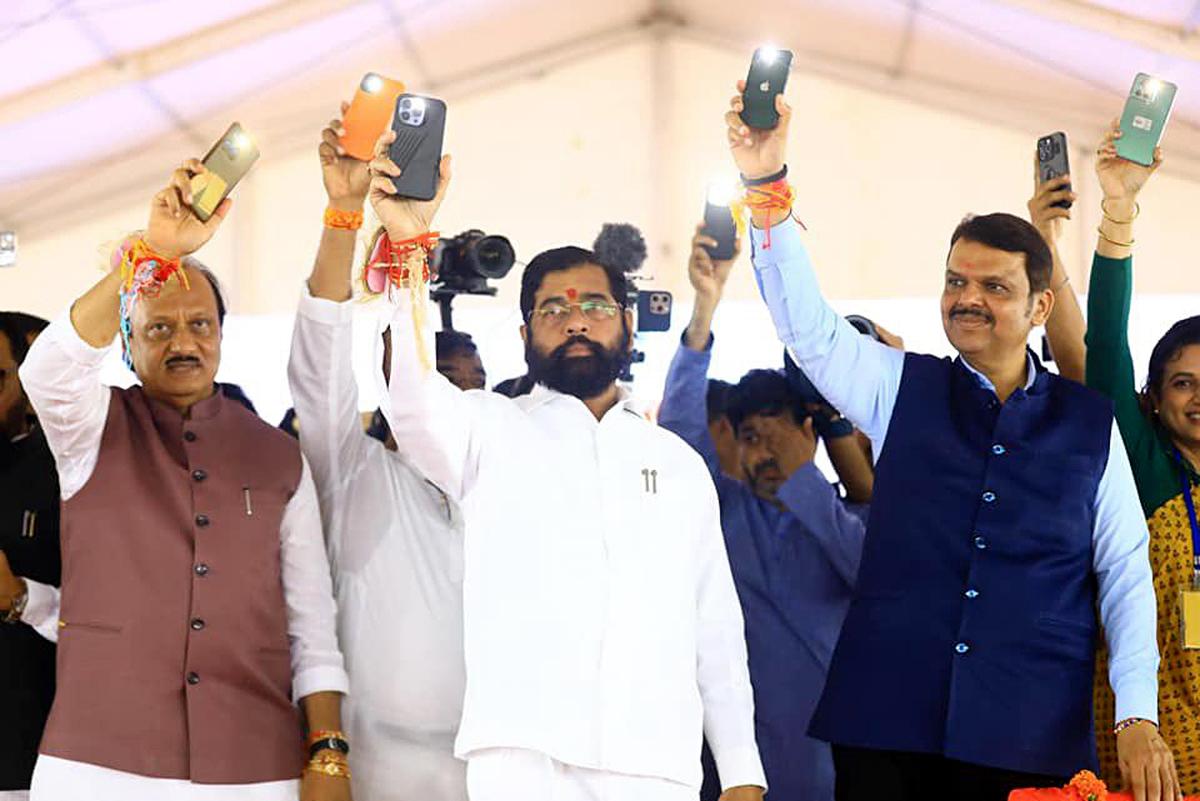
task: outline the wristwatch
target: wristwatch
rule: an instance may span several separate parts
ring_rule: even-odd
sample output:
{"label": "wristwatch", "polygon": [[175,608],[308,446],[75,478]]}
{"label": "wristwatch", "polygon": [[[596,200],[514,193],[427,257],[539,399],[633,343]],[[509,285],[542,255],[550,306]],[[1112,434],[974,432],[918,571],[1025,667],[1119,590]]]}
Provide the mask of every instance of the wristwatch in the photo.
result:
{"label": "wristwatch", "polygon": [[11,624],[15,624],[20,622],[23,614],[28,602],[28,584],[22,579],[17,579],[20,583],[21,589],[16,595],[12,596],[10,609],[0,618],[0,622]]}

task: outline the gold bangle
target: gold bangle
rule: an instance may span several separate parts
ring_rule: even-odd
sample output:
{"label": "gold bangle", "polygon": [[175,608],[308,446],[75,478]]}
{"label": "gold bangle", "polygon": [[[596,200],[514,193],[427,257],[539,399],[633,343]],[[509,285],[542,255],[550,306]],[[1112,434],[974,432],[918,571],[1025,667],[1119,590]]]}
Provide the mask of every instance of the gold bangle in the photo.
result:
{"label": "gold bangle", "polygon": [[1101,239],[1115,246],[1130,248],[1134,245],[1135,239],[1131,239],[1127,242],[1123,242],[1112,239],[1104,233],[1101,227],[1097,227],[1097,231]]}
{"label": "gold bangle", "polygon": [[1137,219],[1140,214],[1140,204],[1135,200],[1133,216],[1127,220],[1122,220],[1112,217],[1107,211],[1105,204],[1107,200],[1106,198],[1101,200],[1101,208],[1103,217],[1111,222],[1118,224],[1131,224]]}
{"label": "gold bangle", "polygon": [[351,779],[351,773],[348,764],[344,762],[314,760],[309,762],[305,768],[305,772],[329,776],[336,778]]}

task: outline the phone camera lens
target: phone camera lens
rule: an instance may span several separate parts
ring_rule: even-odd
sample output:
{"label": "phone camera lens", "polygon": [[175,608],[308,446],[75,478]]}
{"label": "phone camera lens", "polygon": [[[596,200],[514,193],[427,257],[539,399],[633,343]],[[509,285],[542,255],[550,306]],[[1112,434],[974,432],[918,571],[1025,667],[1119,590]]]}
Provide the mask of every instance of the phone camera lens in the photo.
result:
{"label": "phone camera lens", "polygon": [[401,102],[401,108],[407,108],[411,107],[412,103],[411,99],[405,97]]}
{"label": "phone camera lens", "polygon": [[410,119],[411,115],[408,111],[403,111],[400,116],[403,121],[407,121]]}

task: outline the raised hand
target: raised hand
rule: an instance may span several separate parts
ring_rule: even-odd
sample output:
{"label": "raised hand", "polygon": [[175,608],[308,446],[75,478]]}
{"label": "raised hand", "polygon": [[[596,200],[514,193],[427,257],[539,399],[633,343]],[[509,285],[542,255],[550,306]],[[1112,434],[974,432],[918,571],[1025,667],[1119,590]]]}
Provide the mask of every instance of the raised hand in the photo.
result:
{"label": "raised hand", "polygon": [[174,259],[194,253],[212,237],[226,216],[232,204],[229,198],[224,199],[206,223],[201,221],[192,211],[192,178],[208,176],[208,171],[198,159],[189,159],[173,172],[168,186],[156,194],[151,204],[150,215],[145,234],[146,244],[157,254],[165,258]]}
{"label": "raised hand", "polygon": [[[332,120],[321,134],[321,143],[318,149],[324,185],[331,207],[349,211],[356,211],[362,208],[369,189],[371,177],[367,163],[346,154],[338,140],[345,134],[341,116]],[[341,105],[341,115],[345,114],[349,106],[345,101]]]}
{"label": "raised hand", "polygon": [[814,419],[810,416],[798,424],[793,421],[789,413],[785,412],[774,417],[762,419],[763,435],[768,450],[772,455],[783,474],[789,477],[803,466],[813,461],[817,448],[817,439],[814,430]]}
{"label": "raised hand", "polygon": [[1096,171],[1105,199],[1134,201],[1151,175],[1158,169],[1162,162],[1162,148],[1156,148],[1154,163],[1149,167],[1118,157],[1116,150],[1116,140],[1122,137],[1118,121],[1114,120],[1097,150]]}
{"label": "raised hand", "polygon": [[735,261],[740,253],[740,239],[735,241],[733,259],[714,261],[705,246],[716,247],[718,241],[704,234],[704,224],[697,226],[692,242],[692,250],[689,258],[688,271],[689,280],[696,294],[697,302],[703,301],[714,306],[719,302]]}
{"label": "raised hand", "polygon": [[738,94],[730,99],[730,109],[725,116],[728,140],[735,163],[743,176],[750,179],[757,179],[772,175],[782,170],[786,160],[787,138],[791,115],[791,108],[784,99],[782,94],[778,95],[775,102],[779,120],[775,128],[767,130],[754,129],[746,125],[739,116],[744,106],[742,97],[745,87],[745,80],[737,82]]}
{"label": "raised hand", "polygon": [[1038,230],[1046,242],[1052,246],[1060,239],[1063,221],[1071,218],[1071,209],[1055,206],[1055,204],[1064,201],[1074,202],[1078,196],[1070,189],[1070,175],[1063,175],[1042,183],[1039,163],[1035,152],[1034,159],[1034,194],[1027,204],[1031,222]]}
{"label": "raised hand", "polygon": [[427,202],[398,196],[392,178],[398,177],[402,170],[388,157],[388,148],[395,139],[396,133],[389,129],[381,136],[376,145],[374,158],[370,164],[371,181],[368,195],[372,206],[393,241],[409,239],[429,231],[434,217],[444,198],[451,178],[451,160],[449,155],[443,155],[439,167],[439,181],[435,197]]}

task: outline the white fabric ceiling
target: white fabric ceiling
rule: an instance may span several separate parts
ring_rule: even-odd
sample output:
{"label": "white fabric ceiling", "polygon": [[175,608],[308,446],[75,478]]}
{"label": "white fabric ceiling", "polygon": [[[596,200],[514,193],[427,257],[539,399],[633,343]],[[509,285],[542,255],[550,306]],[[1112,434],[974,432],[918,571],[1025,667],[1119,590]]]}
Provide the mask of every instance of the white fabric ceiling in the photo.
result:
{"label": "white fabric ceiling", "polygon": [[[1200,2],[1192,0],[782,0],[737,4],[719,0],[603,0],[38,0],[0,0],[0,229],[48,220],[67,205],[101,202],[160,173],[182,153],[204,150],[234,117],[241,120],[268,147],[310,147],[314,122],[328,119],[332,98],[346,97],[363,71],[374,70],[404,78],[411,88],[454,99],[644,37],[680,37],[747,54],[757,42],[771,41],[796,50],[795,67],[882,90],[998,124],[1045,132],[1057,129],[1097,131],[1118,112],[1134,73],[1146,70],[1181,86],[1169,137],[1172,171],[1200,179]],[[927,158],[937,159],[937,142],[930,142]]]}

